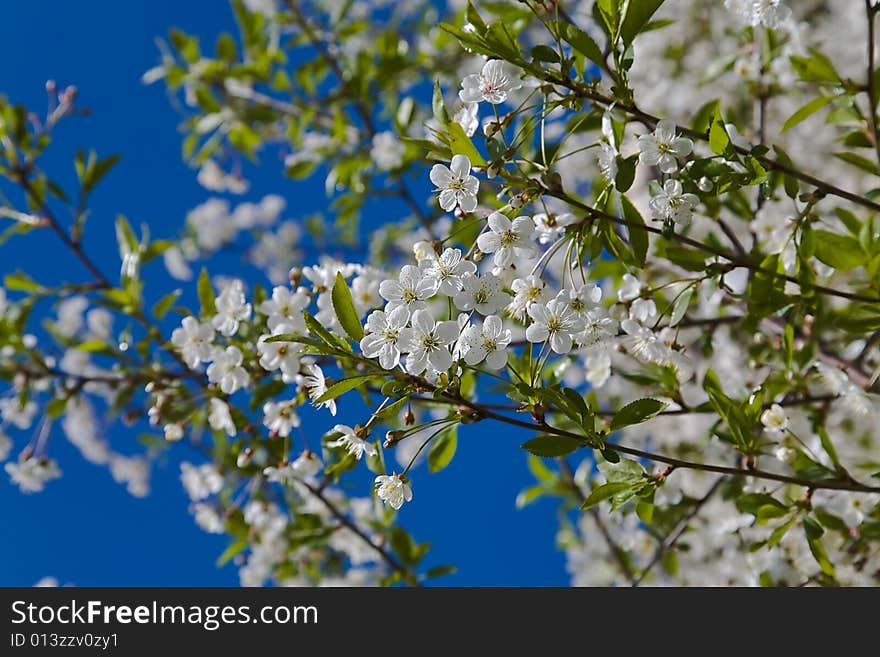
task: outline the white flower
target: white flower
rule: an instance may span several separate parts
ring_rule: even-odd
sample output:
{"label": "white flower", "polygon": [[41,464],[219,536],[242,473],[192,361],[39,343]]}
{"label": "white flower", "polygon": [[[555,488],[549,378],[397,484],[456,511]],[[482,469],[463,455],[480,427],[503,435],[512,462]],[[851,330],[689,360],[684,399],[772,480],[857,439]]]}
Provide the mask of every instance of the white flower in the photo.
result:
{"label": "white flower", "polygon": [[306,368],[308,373],[302,377],[302,385],[307,391],[314,404],[319,408],[326,408],[330,411],[331,415],[335,416],[337,411],[335,399],[329,399],[320,403],[315,401],[327,392],[327,387],[325,378],[322,370],[317,364],[309,364]]}
{"label": "white flower", "polygon": [[585,317],[587,313],[595,308],[600,304],[602,297],[602,289],[593,282],[588,282],[582,284],[575,289],[566,289],[569,297],[568,303],[574,313],[581,318]]}
{"label": "white flower", "polygon": [[214,431],[224,431],[230,436],[235,436],[237,432],[229,407],[224,401],[213,396],[210,401],[210,410],[208,420],[209,424]]}
{"label": "white flower", "polygon": [[378,454],[376,446],[355,434],[355,430],[346,425],[338,424],[333,427],[332,431],[341,434],[337,440],[327,443],[327,447],[340,447],[344,448],[359,461],[365,453],[369,456],[374,456]]}
{"label": "white flower", "polygon": [[259,307],[260,312],[268,317],[267,323],[270,330],[274,332],[281,325],[288,327],[282,332],[291,333],[303,333],[305,329],[303,310],[309,305],[309,297],[301,290],[293,291],[284,286],[276,286],[272,292],[271,298],[262,302]]}
{"label": "white flower", "polygon": [[236,346],[228,346],[225,350],[217,349],[213,356],[213,362],[207,367],[207,375],[210,382],[219,384],[221,390],[226,394],[232,394],[240,388],[247,386],[249,381],[248,373],[241,365],[243,358],[242,354]]}
{"label": "white flower", "polygon": [[479,123],[478,113],[479,107],[478,103],[465,103],[453,116],[453,120],[461,126],[467,136],[470,137],[475,133]]}
{"label": "white flower", "polygon": [[5,423],[10,423],[20,429],[28,429],[31,425],[34,417],[38,409],[35,401],[29,400],[23,404],[21,398],[17,395],[14,397],[0,398],[0,417]]}
{"label": "white flower", "polygon": [[611,372],[611,362],[610,355],[606,349],[594,349],[587,352],[584,357],[584,362],[585,378],[593,388],[599,388],[605,384],[610,376]]}
{"label": "white flower", "polygon": [[181,467],[181,481],[192,501],[199,501],[219,492],[223,486],[223,479],[221,475],[213,464],[206,464],[195,466],[188,462],[182,462]]}
{"label": "white flower", "polygon": [[629,318],[640,323],[645,324],[649,323],[657,318],[657,311],[655,302],[651,299],[639,298],[632,301],[629,310]]}
{"label": "white flower", "polygon": [[466,156],[459,154],[453,157],[449,167],[442,164],[435,164],[432,168],[429,175],[431,181],[440,192],[439,201],[441,208],[446,211],[452,211],[457,205],[465,212],[473,212],[477,205],[477,196],[479,189],[479,182],[477,178],[470,174],[471,162]]}
{"label": "white flower", "polygon": [[461,341],[464,345],[464,360],[469,365],[475,365],[485,360],[487,366],[492,369],[497,370],[505,366],[507,362],[507,348],[511,341],[511,329],[503,329],[502,321],[498,316],[490,315],[484,319],[482,327],[470,326],[462,336]]}
{"label": "white flower", "polygon": [[383,131],[375,135],[372,140],[372,146],[370,152],[370,156],[375,163],[378,169],[386,171],[392,170],[401,166],[406,148],[404,144],[397,138],[395,134],[389,131]]}
{"label": "white flower", "polygon": [[505,294],[502,288],[502,281],[492,273],[487,274],[466,276],[462,280],[462,290],[456,294],[453,300],[457,309],[465,311],[475,310],[485,316],[496,313],[505,302]]}
{"label": "white flower", "polygon": [[11,450],[13,445],[11,439],[2,431],[0,431],[0,461],[5,460],[8,456]]}
{"label": "white flower", "polygon": [[582,330],[583,326],[581,322],[570,306],[564,291],[545,304],[539,303],[534,303],[530,305],[527,311],[533,322],[526,330],[526,338],[529,342],[536,343],[545,342],[549,340],[551,348],[556,354],[567,354],[572,348],[573,336]]}
{"label": "white flower", "polygon": [[399,342],[401,330],[405,327],[408,321],[408,312],[406,306],[400,306],[390,312],[375,311],[368,316],[365,328],[365,335],[360,342],[361,351],[366,358],[378,358],[381,367],[387,370],[392,369],[398,365],[401,353]]}
{"label": "white flower", "polygon": [[304,450],[297,459],[290,464],[292,470],[298,476],[307,479],[314,476],[320,472],[323,467],[323,463],[317,454],[308,450]]}
{"label": "white flower", "polygon": [[369,275],[361,275],[354,278],[351,285],[351,292],[354,304],[359,317],[363,316],[368,310],[382,305],[382,299],[379,293],[380,282],[379,277],[371,272]]}
{"label": "white flower", "polygon": [[300,420],[295,411],[295,401],[268,401],[263,406],[263,412],[264,416],[263,423],[274,435],[285,437],[289,436],[292,429],[300,426]]}
{"label": "white flower", "polygon": [[18,486],[23,493],[41,492],[47,482],[61,477],[61,472],[54,460],[50,459],[32,457],[23,461],[6,463],[4,467],[12,482]]}
{"label": "white flower", "polygon": [[[226,174],[213,160],[209,159],[202,165],[197,176],[197,181],[205,188],[212,191],[225,192],[229,192],[235,194],[241,194],[247,191],[249,186],[248,182],[239,175]],[[207,124],[203,124],[202,129],[208,127]],[[219,119],[221,115],[215,115]]]}
{"label": "white flower", "polygon": [[547,244],[556,241],[565,231],[566,227],[577,222],[577,217],[571,213],[554,214],[550,213],[539,213],[532,216],[535,227],[535,233],[540,244]]}
{"label": "white flower", "polygon": [[222,534],[225,530],[225,524],[223,518],[214,505],[199,502],[192,505],[191,510],[197,525],[203,530],[208,533],[215,534]]}
{"label": "white flower", "polygon": [[174,278],[178,280],[191,280],[193,275],[192,269],[189,266],[181,248],[177,246],[172,246],[163,253],[163,260],[168,273]]}
{"label": "white flower", "polygon": [[511,265],[516,257],[525,258],[533,258],[537,252],[537,246],[534,241],[534,224],[532,219],[526,216],[517,217],[512,221],[502,213],[494,212],[488,216],[489,232],[484,232],[478,237],[477,244],[482,252],[495,254],[493,260],[495,265],[502,268]]}
{"label": "white flower", "polygon": [[238,330],[240,322],[249,319],[251,311],[251,305],[247,303],[245,298],[243,284],[240,280],[234,280],[226,285],[216,299],[217,314],[212,319],[212,325],[222,334],[227,337],[235,334]]}
{"label": "white flower", "polygon": [[454,321],[442,321],[436,323],[427,310],[417,310],[412,317],[412,328],[401,330],[400,337],[403,351],[409,352],[406,362],[406,370],[412,374],[418,375],[430,368],[439,372],[444,372],[452,366],[452,356],[448,347],[459,338],[459,330],[458,323]]}
{"label": "white flower", "polygon": [[764,26],[768,28],[775,29],[790,18],[791,10],[780,0],[724,0],[725,8],[737,14],[753,27]]}
{"label": "white flower", "polygon": [[649,207],[655,220],[669,221],[680,224],[689,222],[692,217],[694,210],[699,202],[698,196],[690,193],[683,193],[682,186],[678,180],[668,179],[664,184],[662,191],[650,200]]}
{"label": "white flower", "polygon": [[606,345],[617,335],[617,322],[609,316],[607,311],[604,307],[598,306],[578,316],[583,324],[583,330],[576,335],[577,342],[584,347],[592,348]]}
{"label": "white flower", "polygon": [[638,145],[640,150],[639,161],[643,164],[650,166],[657,166],[662,172],[667,174],[674,173],[678,168],[677,158],[689,155],[693,149],[693,142],[685,137],[681,137],[676,134],[676,126],[672,121],[662,120],[657,123],[654,133],[638,137]]}
{"label": "white flower", "polygon": [[624,274],[617,295],[618,300],[622,303],[636,299],[641,295],[642,283],[634,276],[630,274]]}
{"label": "white flower", "polygon": [[278,483],[284,486],[290,485],[294,483],[296,474],[292,469],[291,464],[283,463],[276,466],[269,466],[263,469],[263,474],[269,483]]}
{"label": "white flower", "polygon": [[668,350],[662,340],[651,330],[630,319],[624,319],[620,325],[627,336],[623,338],[622,343],[632,355],[644,361],[656,363],[664,363],[668,361]]}
{"label": "white flower", "polygon": [[[259,363],[262,368],[268,371],[281,370],[285,382],[293,381],[299,371],[300,359],[302,347],[299,343],[289,342],[267,342],[271,335],[263,335],[258,339],[257,348],[260,355]],[[279,325],[279,330],[284,331],[285,325]]]}
{"label": "white flower", "polygon": [[437,281],[439,286],[438,291],[450,297],[455,295],[462,287],[462,277],[476,273],[476,266],[473,262],[463,259],[460,249],[448,248],[437,258],[427,259],[419,261],[419,266],[427,278],[431,278]]}
{"label": "white flower", "polygon": [[216,332],[210,323],[202,323],[193,317],[185,317],[182,321],[181,325],[172,332],[171,341],[181,352],[181,356],[189,368],[194,369],[202,362],[210,361],[213,348],[212,343]]}
{"label": "white flower", "polygon": [[606,141],[599,141],[599,152],[597,158],[598,165],[602,174],[606,180],[614,184],[618,171],[617,159],[618,151],[613,145]]}
{"label": "white flower", "polygon": [[500,104],[507,100],[509,92],[521,88],[522,84],[517,75],[516,69],[511,65],[501,60],[494,59],[485,63],[480,74],[467,75],[462,81],[462,88],[459,92],[460,99],[466,103],[477,103],[481,101],[486,101],[493,104]]}
{"label": "white flower", "polygon": [[184,436],[184,426],[180,423],[171,423],[164,426],[164,436],[166,441],[173,442],[179,441]]}
{"label": "white flower", "polygon": [[760,419],[766,431],[776,434],[782,434],[787,431],[789,424],[789,420],[783,408],[779,404],[774,403],[762,413]]}
{"label": "white flower", "polygon": [[513,301],[507,306],[507,310],[512,317],[522,320],[525,318],[527,309],[529,305],[536,302],[545,303],[550,299],[549,295],[545,287],[545,282],[539,277],[534,275],[530,275],[525,278],[518,278],[513,280],[511,287],[515,295]]}
{"label": "white flower", "polygon": [[400,307],[405,308],[408,315],[417,310],[427,308],[426,300],[435,295],[440,283],[434,278],[426,276],[419,267],[412,265],[403,265],[397,282],[391,279],[380,282],[379,293],[387,302],[385,310],[388,314]]}
{"label": "white flower", "polygon": [[377,476],[374,484],[379,498],[384,502],[396,510],[399,510],[404,502],[412,501],[412,491],[410,485],[400,475],[394,474],[390,476],[386,475]]}

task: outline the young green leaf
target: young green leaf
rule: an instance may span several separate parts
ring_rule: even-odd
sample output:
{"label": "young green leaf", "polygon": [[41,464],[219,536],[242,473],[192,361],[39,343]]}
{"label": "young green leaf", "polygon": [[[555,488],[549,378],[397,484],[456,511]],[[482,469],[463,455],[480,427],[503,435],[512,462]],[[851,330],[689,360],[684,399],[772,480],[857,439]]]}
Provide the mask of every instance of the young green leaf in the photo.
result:
{"label": "young green leaf", "polygon": [[337,272],[336,279],[332,291],[332,303],[340,324],[348,335],[354,341],[359,342],[365,335],[348,286],[340,272]]}
{"label": "young green leaf", "polygon": [[537,456],[544,457],[556,457],[563,456],[572,452],[583,446],[583,442],[571,437],[563,436],[542,435],[524,442],[520,447]]}
{"label": "young green leaf", "polygon": [[644,398],[632,402],[626,405],[617,411],[611,422],[610,430],[615,431],[623,427],[641,423],[659,414],[667,405],[663,402],[654,399]]}

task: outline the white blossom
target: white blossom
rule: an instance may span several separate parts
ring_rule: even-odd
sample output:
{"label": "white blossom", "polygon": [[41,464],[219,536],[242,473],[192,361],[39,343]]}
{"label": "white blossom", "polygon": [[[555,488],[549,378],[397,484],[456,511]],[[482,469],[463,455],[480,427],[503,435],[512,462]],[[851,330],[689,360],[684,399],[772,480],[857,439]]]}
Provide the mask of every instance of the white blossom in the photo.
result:
{"label": "white blossom", "polygon": [[384,502],[396,510],[400,509],[404,503],[412,500],[412,491],[410,485],[401,475],[394,474],[392,475],[381,475],[376,477],[375,482],[376,491],[379,498]]}
{"label": "white blossom", "polygon": [[693,151],[693,141],[687,138],[679,136],[676,131],[676,125],[670,120],[661,120],[657,124],[653,133],[640,136],[638,140],[640,163],[650,166],[657,166],[661,172],[668,174],[676,172],[678,168],[677,158],[684,158]]}
{"label": "white blossom", "polygon": [[473,212],[477,205],[477,196],[479,189],[479,181],[475,176],[470,175],[471,163],[468,157],[458,154],[453,157],[449,167],[442,164],[435,164],[432,168],[429,175],[431,181],[440,193],[439,202],[442,209],[446,211],[452,211],[457,205],[465,212]]}
{"label": "white blossom", "polygon": [[454,305],[460,310],[466,311],[475,310],[484,316],[496,313],[504,304],[506,299],[501,280],[491,272],[480,275],[470,275],[462,278],[462,289],[453,298]]}
{"label": "white blossom", "polygon": [[451,297],[458,293],[462,287],[462,277],[475,274],[477,269],[473,262],[463,259],[461,251],[456,248],[446,248],[439,257],[419,261],[419,267],[424,273],[425,277],[437,280],[439,292]]}
{"label": "white blossom", "polygon": [[494,59],[486,62],[483,67],[481,73],[465,76],[462,81],[462,88],[459,92],[460,99],[466,103],[476,103],[484,101],[494,104],[499,104],[506,101],[510,92],[519,89],[522,85],[515,68],[510,64],[501,60]]}
{"label": "white blossom", "polygon": [[489,231],[481,233],[476,243],[483,253],[494,253],[493,261],[497,267],[507,267],[514,262],[515,257],[530,259],[537,254],[537,246],[534,241],[534,224],[531,218],[524,216],[519,216],[512,221],[502,213],[494,212],[488,216]]}
{"label": "white blossom", "polygon": [[325,377],[321,368],[315,364],[310,364],[305,367],[307,373],[302,378],[302,386],[306,389],[309,396],[318,408],[327,408],[330,412],[335,417],[337,410],[335,399],[329,399],[319,403],[316,401],[327,392],[327,386]]}
{"label": "white blossom", "polygon": [[269,400],[263,406],[263,424],[274,434],[282,437],[286,437],[290,435],[292,429],[300,426],[300,419],[296,412],[296,406],[295,401],[279,401]]}
{"label": "white blossom", "polygon": [[775,403],[761,413],[760,420],[766,431],[775,434],[783,434],[788,430],[789,420],[783,408],[779,404]]}
{"label": "white blossom", "polygon": [[401,166],[406,148],[393,132],[387,131],[377,133],[373,138],[370,155],[378,169],[386,171],[392,170]]}
{"label": "white blossom", "polygon": [[172,332],[171,341],[181,352],[181,356],[188,367],[195,369],[200,363],[210,361],[212,355],[215,330],[211,324],[206,322],[199,322],[196,318],[189,316],[183,319],[180,326]]}
{"label": "white blossom", "polygon": [[61,477],[61,472],[54,460],[50,459],[32,457],[18,462],[8,462],[3,466],[12,481],[23,493],[41,492],[47,482]]}
{"label": "white blossom", "polygon": [[471,326],[465,330],[461,337],[461,341],[464,345],[463,358],[468,365],[476,365],[484,361],[490,369],[499,370],[507,364],[507,350],[511,340],[511,330],[503,328],[502,321],[498,316],[490,315],[484,319],[482,327]]}
{"label": "white blossom", "polygon": [[673,179],[669,179],[664,183],[662,191],[650,200],[649,205],[654,219],[682,224],[689,222],[693,215],[695,209],[699,203],[698,197],[690,193],[684,193],[680,181]]}
{"label": "white blossom", "polygon": [[582,328],[582,323],[572,309],[563,292],[545,304],[541,303],[534,303],[529,306],[527,312],[532,321],[526,331],[526,338],[529,342],[538,343],[549,341],[551,349],[558,354],[565,354],[571,351],[573,344],[573,338]]}
{"label": "white blossom", "polygon": [[409,314],[405,306],[399,306],[390,312],[375,311],[368,316],[365,328],[365,335],[360,342],[360,348],[366,358],[378,358],[380,364],[384,369],[389,370],[397,366],[400,360],[401,351],[400,346],[401,332],[408,322]]}
{"label": "white blossom", "polygon": [[417,310],[412,315],[412,328],[404,329],[400,332],[401,351],[409,352],[406,361],[406,368],[409,373],[418,375],[430,369],[440,372],[448,370],[452,364],[452,356],[448,347],[459,338],[459,328],[456,321],[445,321],[435,322],[427,310]]}
{"label": "white blossom", "polygon": [[245,299],[243,283],[239,280],[235,279],[225,286],[215,301],[217,313],[212,319],[212,326],[225,336],[231,336],[237,333],[240,322],[245,321],[251,316],[251,306]]}
{"label": "white blossom", "polygon": [[225,431],[228,436],[234,436],[238,433],[231,415],[229,406],[222,400],[213,396],[210,400],[210,411],[208,417],[208,422],[212,429],[216,431]]}
{"label": "white blossom", "polygon": [[207,375],[210,383],[217,383],[222,391],[226,394],[232,394],[239,389],[247,386],[249,382],[249,376],[247,372],[241,365],[243,361],[243,356],[240,350],[234,346],[228,346],[225,350],[217,349],[213,355],[213,362],[207,367]]}
{"label": "white blossom", "polygon": [[189,462],[182,462],[181,467],[181,482],[192,501],[199,501],[219,492],[223,486],[223,478],[214,464],[209,463],[196,466]]}
{"label": "white blossom", "polygon": [[338,424],[333,427],[332,431],[341,435],[335,440],[327,443],[327,447],[342,447],[359,461],[365,454],[369,456],[374,456],[378,453],[376,447],[370,442],[356,434],[355,430],[348,426],[342,424]]}
{"label": "white blossom", "polygon": [[392,279],[384,280],[380,283],[379,290],[380,295],[387,301],[385,310],[388,314],[400,307],[404,307],[410,316],[414,311],[427,308],[426,300],[434,296],[438,290],[439,282],[435,278],[427,276],[419,267],[412,265],[406,265],[402,267],[397,281]]}

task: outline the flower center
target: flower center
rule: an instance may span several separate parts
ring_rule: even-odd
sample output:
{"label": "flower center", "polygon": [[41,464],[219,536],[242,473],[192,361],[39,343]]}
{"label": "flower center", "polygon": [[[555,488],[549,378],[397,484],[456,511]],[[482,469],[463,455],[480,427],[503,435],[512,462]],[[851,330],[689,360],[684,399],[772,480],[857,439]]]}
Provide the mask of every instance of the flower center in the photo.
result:
{"label": "flower center", "polygon": [[518,235],[512,230],[507,230],[501,234],[501,240],[502,246],[506,247],[510,247],[514,245],[518,242]]}

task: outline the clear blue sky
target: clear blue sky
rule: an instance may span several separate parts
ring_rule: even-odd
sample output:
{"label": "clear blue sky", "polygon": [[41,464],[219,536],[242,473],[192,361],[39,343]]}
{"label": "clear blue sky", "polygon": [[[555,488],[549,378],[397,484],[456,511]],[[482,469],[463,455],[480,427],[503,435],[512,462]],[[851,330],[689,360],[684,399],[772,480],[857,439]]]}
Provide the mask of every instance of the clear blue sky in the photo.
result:
{"label": "clear blue sky", "polygon": [[[179,117],[169,104],[161,85],[145,87],[139,77],[158,60],[153,39],[174,25],[201,36],[208,45],[220,31],[233,29],[232,10],[221,0],[159,0],[123,2],[112,0],[27,0],[6,9],[0,30],[5,55],[0,62],[0,93],[42,112],[45,103],[44,82],[51,77],[61,85],[74,84],[80,89],[80,105],[90,107],[92,116],[64,122],[45,166],[61,182],[73,181],[72,155],[78,147],[95,148],[102,156],[120,151],[125,157],[94,196],[86,247],[109,273],[118,267],[112,223],[116,213],[125,213],[134,225],[148,223],[154,237],[173,236],[188,210],[209,197],[180,158]],[[192,456],[179,450],[153,470],[151,496],[138,500],[127,495],[105,469],[85,462],[56,427],[49,452],[59,461],[65,477],[49,484],[43,493],[23,496],[0,471],[0,585],[30,585],[47,574],[78,585],[112,586],[235,585],[238,581],[235,567],[215,568],[214,561],[225,547],[226,539],[199,531],[187,511],[188,500],[179,482],[179,461]],[[514,503],[517,492],[532,482],[520,444],[526,437],[507,427],[483,425],[463,429],[457,457],[445,471],[431,477],[423,468],[415,473],[415,500],[402,511],[401,520],[417,540],[432,542],[429,564],[455,563],[458,573],[437,582],[452,585],[566,585],[563,555],[554,549],[557,514],[552,500],[517,511]],[[81,277],[79,265],[63,253],[48,235],[30,235],[0,249],[0,274],[22,267],[43,283]],[[279,178],[276,165],[252,175],[251,199],[272,192],[286,196],[291,217],[320,208],[325,201],[322,184],[310,189]],[[116,425],[109,437],[115,451],[136,452],[136,432]],[[176,285],[154,267],[148,296],[155,299]],[[17,454],[30,435],[12,432]],[[330,418],[323,425],[313,421],[305,430],[323,432]]]}

